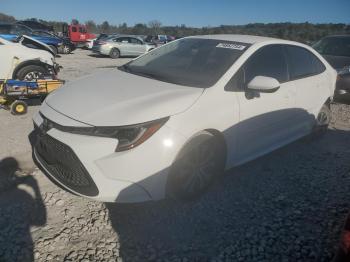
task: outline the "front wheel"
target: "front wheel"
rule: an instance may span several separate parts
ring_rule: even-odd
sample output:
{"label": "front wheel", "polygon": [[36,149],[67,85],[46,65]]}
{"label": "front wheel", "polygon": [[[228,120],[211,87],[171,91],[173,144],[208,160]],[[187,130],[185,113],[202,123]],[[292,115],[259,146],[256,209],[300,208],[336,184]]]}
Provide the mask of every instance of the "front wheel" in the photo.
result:
{"label": "front wheel", "polygon": [[68,45],[64,45],[62,49],[63,54],[67,54],[71,53],[71,49]]}
{"label": "front wheel", "polygon": [[35,65],[27,65],[29,66],[25,66],[19,70],[18,71],[15,76],[15,78],[21,80],[32,81],[43,78],[45,75],[49,74],[48,70],[43,66]]}
{"label": "front wheel", "polygon": [[224,172],[225,160],[225,152],[223,144],[218,138],[209,132],[203,131],[194,137],[181,151],[179,155],[171,167],[167,183],[167,196],[173,198],[183,200],[192,199],[202,194],[214,181],[217,178]]}

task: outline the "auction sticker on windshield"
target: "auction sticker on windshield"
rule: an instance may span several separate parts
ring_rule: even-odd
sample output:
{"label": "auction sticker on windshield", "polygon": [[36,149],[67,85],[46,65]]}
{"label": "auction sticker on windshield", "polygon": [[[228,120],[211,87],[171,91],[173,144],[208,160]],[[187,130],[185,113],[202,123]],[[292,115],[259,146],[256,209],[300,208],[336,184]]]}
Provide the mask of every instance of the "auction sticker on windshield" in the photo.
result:
{"label": "auction sticker on windshield", "polygon": [[246,46],[238,44],[224,43],[220,43],[215,47],[220,48],[225,48],[239,50],[243,50],[247,47]]}

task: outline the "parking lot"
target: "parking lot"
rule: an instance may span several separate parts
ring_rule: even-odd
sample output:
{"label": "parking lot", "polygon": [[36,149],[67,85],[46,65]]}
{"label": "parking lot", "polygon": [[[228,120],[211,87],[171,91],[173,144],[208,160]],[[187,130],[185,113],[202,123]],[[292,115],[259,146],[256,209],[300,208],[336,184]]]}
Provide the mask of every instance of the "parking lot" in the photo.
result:
{"label": "parking lot", "polygon": [[[200,200],[184,203],[179,203],[166,200],[160,202],[128,205],[93,202],[61,190],[50,181],[38,170],[34,168],[28,136],[32,129],[32,116],[40,107],[31,106],[27,115],[15,116],[4,110],[0,111],[2,126],[0,134],[0,161],[16,161],[23,171],[8,168],[1,173],[2,187],[0,191],[0,261],[27,261],[32,256],[38,261],[241,261],[329,261],[336,250],[342,225],[350,206],[350,105],[332,104],[333,123],[325,136],[316,138],[305,138],[264,157],[229,171],[224,178],[219,181]],[[130,58],[111,59],[107,57],[95,57],[90,51],[78,49],[71,54],[56,59],[63,67],[58,77],[69,82],[101,70],[112,70],[116,66],[128,62]]]}

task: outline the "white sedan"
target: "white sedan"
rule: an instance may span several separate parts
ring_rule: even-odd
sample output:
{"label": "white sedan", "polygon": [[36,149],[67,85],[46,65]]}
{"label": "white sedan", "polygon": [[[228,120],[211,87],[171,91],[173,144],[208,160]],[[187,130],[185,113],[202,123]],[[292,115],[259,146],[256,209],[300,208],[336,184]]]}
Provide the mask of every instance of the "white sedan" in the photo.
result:
{"label": "white sedan", "polygon": [[256,158],[313,132],[326,129],[330,121],[330,104],[335,88],[336,72],[318,53],[308,46],[295,42],[254,36],[232,35],[210,35],[184,38],[167,44],[140,57],[119,68],[106,71],[68,84],[49,96],[34,119],[37,138],[34,149],[34,156],[40,168],[62,187],[79,195],[102,201],[137,202],[162,199],[167,196],[183,199],[193,198],[201,194],[225,170]]}

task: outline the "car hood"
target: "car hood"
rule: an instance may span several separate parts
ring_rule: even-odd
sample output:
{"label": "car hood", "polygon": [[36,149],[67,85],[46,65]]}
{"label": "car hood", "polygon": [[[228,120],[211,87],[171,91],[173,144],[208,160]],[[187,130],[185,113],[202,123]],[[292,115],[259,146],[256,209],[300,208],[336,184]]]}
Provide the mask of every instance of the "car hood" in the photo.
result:
{"label": "car hood", "polygon": [[46,99],[46,103],[55,110],[75,120],[94,126],[120,126],[141,123],[173,115],[184,111],[194,104],[203,92],[204,89],[191,87],[181,86],[139,76],[121,71],[117,69],[113,69],[82,78],[73,82],[68,83],[53,93]]}
{"label": "car hood", "polygon": [[39,49],[47,51],[53,55],[54,56],[55,56],[54,52],[52,50],[49,46],[44,43],[26,35],[23,35],[19,41],[19,42],[23,43],[25,42],[27,44],[31,44],[31,42]]}

